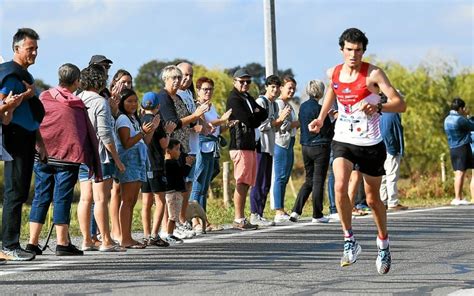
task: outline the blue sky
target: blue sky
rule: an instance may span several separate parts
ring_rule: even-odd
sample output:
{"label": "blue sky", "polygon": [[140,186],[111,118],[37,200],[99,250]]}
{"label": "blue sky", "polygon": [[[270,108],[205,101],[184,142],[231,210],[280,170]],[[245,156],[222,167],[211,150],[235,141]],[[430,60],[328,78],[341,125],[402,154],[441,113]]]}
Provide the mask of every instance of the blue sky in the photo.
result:
{"label": "blue sky", "polygon": [[[114,61],[110,74],[121,68],[127,69],[135,76],[141,65],[153,59],[170,60],[180,57],[186,58],[209,68],[226,68],[253,62],[264,64],[263,0],[52,0],[48,1],[0,0],[0,54],[6,61],[12,58],[11,39],[18,27],[32,27],[40,34],[39,53],[36,64],[30,67],[31,74],[54,86],[57,82],[57,69],[62,63],[70,62],[85,68],[92,54],[103,54]],[[394,60],[412,68],[422,62],[436,63],[440,59],[447,60],[460,66],[473,68],[474,50],[474,0],[461,1],[419,0],[404,1],[366,0],[276,0],[276,24],[279,68],[292,68],[301,90],[309,79],[325,78],[325,70],[342,61],[338,45],[338,38],[342,31],[349,27],[359,27],[369,38],[367,54],[372,54],[383,60]]]}

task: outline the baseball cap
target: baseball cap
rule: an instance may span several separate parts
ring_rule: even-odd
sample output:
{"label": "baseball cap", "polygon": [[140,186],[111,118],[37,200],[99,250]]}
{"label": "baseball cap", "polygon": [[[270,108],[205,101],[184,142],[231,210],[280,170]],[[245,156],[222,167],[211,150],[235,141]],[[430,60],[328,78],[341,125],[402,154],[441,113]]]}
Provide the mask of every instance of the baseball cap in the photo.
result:
{"label": "baseball cap", "polygon": [[96,64],[100,64],[98,63],[105,62],[110,64],[114,63],[109,59],[107,58],[103,55],[93,55],[90,60],[89,65]]}
{"label": "baseball cap", "polygon": [[251,76],[247,71],[246,69],[242,68],[240,69],[239,69],[234,73],[233,78],[240,78],[247,77],[251,77]]}
{"label": "baseball cap", "polygon": [[157,94],[153,92],[148,92],[144,94],[142,100],[141,105],[143,109],[152,110],[156,108],[159,104],[159,99]]}

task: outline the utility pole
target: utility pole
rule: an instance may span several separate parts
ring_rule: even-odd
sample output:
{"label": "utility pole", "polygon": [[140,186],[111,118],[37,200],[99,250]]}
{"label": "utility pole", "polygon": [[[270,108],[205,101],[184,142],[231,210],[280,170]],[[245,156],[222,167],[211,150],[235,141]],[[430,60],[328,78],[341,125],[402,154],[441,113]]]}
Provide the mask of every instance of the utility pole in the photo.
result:
{"label": "utility pole", "polygon": [[275,5],[274,0],[263,0],[264,8],[264,28],[265,50],[265,61],[266,77],[277,73],[277,59],[276,38],[275,15]]}

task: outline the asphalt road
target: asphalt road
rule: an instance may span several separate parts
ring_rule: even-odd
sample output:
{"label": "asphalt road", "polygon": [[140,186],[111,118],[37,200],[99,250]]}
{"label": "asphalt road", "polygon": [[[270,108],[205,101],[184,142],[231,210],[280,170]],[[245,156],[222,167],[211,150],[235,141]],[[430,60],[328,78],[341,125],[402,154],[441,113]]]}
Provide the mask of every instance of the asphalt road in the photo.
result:
{"label": "asphalt road", "polygon": [[313,224],[307,221],[287,226],[279,226],[248,232],[229,230],[200,236],[187,241],[182,245],[164,249],[150,248],[118,254],[100,254],[92,251],[81,257],[57,257],[48,251],[34,261],[25,263],[13,262],[0,266],[0,294],[71,294],[202,295],[361,295],[369,294],[393,295],[474,295],[474,206],[467,206],[407,211],[388,214],[393,266],[389,274],[382,276],[377,273],[375,267],[376,250],[375,239],[375,229],[371,217],[354,219],[354,232],[363,249],[360,259],[353,266],[342,268],[338,264],[343,250],[339,223]]}

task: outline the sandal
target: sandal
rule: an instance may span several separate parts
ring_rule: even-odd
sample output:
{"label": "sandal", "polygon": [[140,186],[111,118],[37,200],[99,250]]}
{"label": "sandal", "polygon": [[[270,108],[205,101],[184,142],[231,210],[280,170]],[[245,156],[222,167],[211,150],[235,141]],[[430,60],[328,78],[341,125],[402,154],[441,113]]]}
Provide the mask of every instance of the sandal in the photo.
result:
{"label": "sandal", "polygon": [[210,225],[206,227],[206,232],[221,231],[225,229],[220,225],[217,225],[211,224]]}
{"label": "sandal", "polygon": [[132,245],[126,246],[123,248],[130,249],[142,249],[146,248],[146,245],[142,243],[138,242],[136,242],[136,243]]}
{"label": "sandal", "polygon": [[118,245],[113,245],[109,247],[101,246],[99,249],[100,252],[126,252],[126,249]]}
{"label": "sandal", "polygon": [[99,249],[99,247],[94,245],[88,246],[84,246],[83,244],[82,249],[82,251],[98,251]]}
{"label": "sandal", "polygon": [[352,215],[355,216],[364,216],[368,215],[368,213],[360,209],[354,208],[352,211]]}

